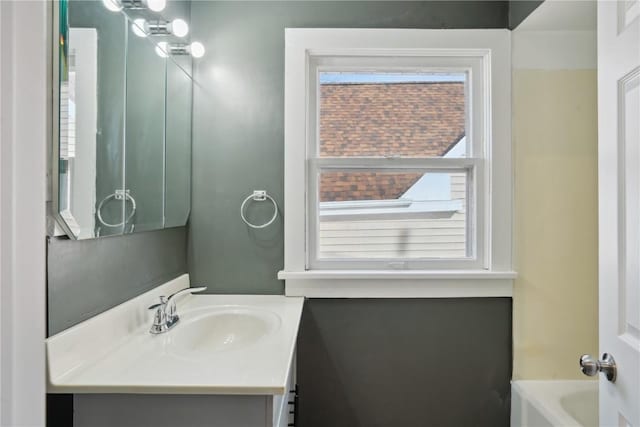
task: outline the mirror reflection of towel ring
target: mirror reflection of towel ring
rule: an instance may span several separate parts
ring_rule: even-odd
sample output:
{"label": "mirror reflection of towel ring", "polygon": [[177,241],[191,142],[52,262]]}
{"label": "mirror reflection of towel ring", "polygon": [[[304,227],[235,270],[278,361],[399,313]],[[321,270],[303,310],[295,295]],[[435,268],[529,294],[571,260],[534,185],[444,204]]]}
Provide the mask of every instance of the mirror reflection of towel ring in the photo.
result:
{"label": "mirror reflection of towel ring", "polygon": [[[241,205],[240,210],[240,214],[241,218],[245,224],[252,228],[257,229],[261,229],[266,227],[272,224],[276,219],[278,215],[278,206],[275,200],[263,190],[254,190],[252,194],[245,198]],[[257,225],[250,222],[246,219],[244,212],[246,204],[251,200],[259,202],[266,201],[267,199],[271,201],[274,207],[274,213],[271,219],[267,222],[263,224]]]}
{"label": "mirror reflection of towel ring", "polygon": [[[116,190],[115,192],[107,196],[102,200],[98,206],[97,211],[97,216],[100,223],[105,226],[113,228],[122,226],[129,222],[132,219],[136,212],[136,202],[134,198],[130,195],[128,190],[126,191],[120,190]],[[102,214],[102,209],[106,203],[112,199],[121,200],[130,201],[132,205],[132,208],[130,213],[125,220],[115,224],[108,223],[103,219]]]}

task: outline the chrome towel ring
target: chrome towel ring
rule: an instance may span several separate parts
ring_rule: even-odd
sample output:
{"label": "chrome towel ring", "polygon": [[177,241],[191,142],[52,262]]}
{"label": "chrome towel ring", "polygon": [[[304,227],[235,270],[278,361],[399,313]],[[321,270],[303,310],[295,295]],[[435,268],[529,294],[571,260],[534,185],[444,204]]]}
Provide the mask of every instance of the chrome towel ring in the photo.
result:
{"label": "chrome towel ring", "polygon": [[[102,200],[98,206],[97,211],[97,215],[99,222],[103,225],[107,227],[119,227],[124,225],[132,219],[136,212],[136,208],[137,208],[135,199],[129,194],[129,190],[124,191],[122,190],[116,190],[115,192],[107,196]],[[130,201],[132,205],[132,208],[130,213],[125,220],[115,224],[108,223],[103,219],[101,211],[106,202],[113,200],[111,199],[120,200]]]}
{"label": "chrome towel ring", "polygon": [[[252,194],[245,198],[241,205],[240,210],[240,214],[241,218],[245,224],[252,228],[257,229],[261,229],[266,227],[272,224],[276,219],[278,215],[278,206],[275,200],[263,190],[254,190]],[[274,207],[274,213],[272,217],[269,221],[265,223],[260,225],[256,225],[248,221],[245,216],[244,212],[246,204],[251,200],[258,202],[262,202],[268,200],[270,200]]]}

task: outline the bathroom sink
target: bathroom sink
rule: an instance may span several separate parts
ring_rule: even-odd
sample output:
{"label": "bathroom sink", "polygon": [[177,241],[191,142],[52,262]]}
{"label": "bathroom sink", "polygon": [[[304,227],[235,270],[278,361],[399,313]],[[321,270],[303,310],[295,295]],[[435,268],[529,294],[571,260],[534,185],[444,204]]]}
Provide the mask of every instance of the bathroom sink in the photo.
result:
{"label": "bathroom sink", "polygon": [[148,308],[160,300],[161,295],[171,295],[190,286],[188,274],[177,278],[47,339],[48,391],[54,393],[198,394],[285,395],[290,388],[289,379],[304,299],[277,295],[240,295],[186,294],[177,301],[177,313],[180,318],[167,332],[150,333],[156,311]]}
{"label": "bathroom sink", "polygon": [[201,309],[181,313],[181,320],[171,332],[171,336],[167,343],[170,350],[181,356],[199,358],[218,352],[229,351],[244,349],[258,342],[262,339],[278,330],[281,322],[279,316],[272,312],[248,307],[227,307],[210,311]]}

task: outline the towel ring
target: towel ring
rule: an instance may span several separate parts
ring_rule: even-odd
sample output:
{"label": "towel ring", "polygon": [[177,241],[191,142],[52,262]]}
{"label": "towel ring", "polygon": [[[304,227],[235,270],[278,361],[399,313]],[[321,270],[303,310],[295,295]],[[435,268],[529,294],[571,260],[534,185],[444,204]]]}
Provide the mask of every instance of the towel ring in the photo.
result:
{"label": "towel ring", "polygon": [[[135,214],[137,208],[135,199],[129,194],[129,190],[124,191],[122,190],[116,190],[115,192],[105,197],[99,204],[97,210],[97,216],[100,223],[105,226],[110,228],[123,226],[131,220]],[[105,203],[113,199],[119,200],[130,201],[132,205],[132,209],[130,213],[126,218],[126,219],[116,224],[108,223],[103,219],[102,214],[102,209]]]}
{"label": "towel ring", "polygon": [[[278,215],[278,206],[275,200],[263,190],[254,190],[252,194],[245,198],[241,205],[240,210],[240,214],[241,218],[245,224],[252,228],[257,229],[261,229],[266,227],[272,224],[276,219]],[[248,221],[245,216],[244,212],[246,204],[251,200],[260,202],[268,200],[267,199],[271,201],[274,207],[274,212],[273,216],[269,221],[265,223],[260,225],[256,225]]]}

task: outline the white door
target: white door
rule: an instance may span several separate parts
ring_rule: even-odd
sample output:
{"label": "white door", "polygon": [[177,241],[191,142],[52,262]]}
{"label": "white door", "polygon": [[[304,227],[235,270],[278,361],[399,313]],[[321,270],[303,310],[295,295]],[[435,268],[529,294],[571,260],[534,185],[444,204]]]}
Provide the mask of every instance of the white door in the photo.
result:
{"label": "white door", "polygon": [[640,0],[600,0],[598,4],[598,84],[599,132],[599,309],[599,344],[601,353],[608,353],[615,359],[617,371],[615,382],[609,381],[605,375],[600,375],[600,426],[640,426]]}

